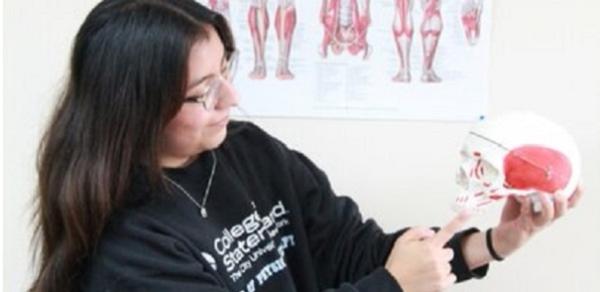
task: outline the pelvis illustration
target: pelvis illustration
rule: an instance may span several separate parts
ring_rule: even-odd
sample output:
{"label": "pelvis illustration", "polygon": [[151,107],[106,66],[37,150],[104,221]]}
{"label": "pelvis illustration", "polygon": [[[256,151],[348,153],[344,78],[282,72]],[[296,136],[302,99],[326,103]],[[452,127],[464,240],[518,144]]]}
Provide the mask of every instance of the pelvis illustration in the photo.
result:
{"label": "pelvis illustration", "polygon": [[326,58],[328,54],[328,48],[331,48],[332,52],[337,55],[341,54],[345,50],[353,55],[357,55],[362,52],[363,59],[367,59],[370,53],[371,49],[366,39],[369,26],[371,22],[369,8],[370,0],[323,0],[320,18],[324,28],[324,35],[320,49],[320,53],[323,58]]}

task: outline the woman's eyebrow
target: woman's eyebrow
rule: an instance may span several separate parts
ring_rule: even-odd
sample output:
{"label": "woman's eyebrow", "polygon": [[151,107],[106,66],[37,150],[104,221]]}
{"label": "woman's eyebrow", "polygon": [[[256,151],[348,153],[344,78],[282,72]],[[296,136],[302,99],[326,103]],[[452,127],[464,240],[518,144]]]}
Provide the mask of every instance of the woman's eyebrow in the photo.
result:
{"label": "woman's eyebrow", "polygon": [[189,90],[194,87],[202,83],[207,80],[212,78],[215,77],[216,74],[212,73],[210,74],[205,76],[199,79],[192,81],[188,86],[187,90]]}
{"label": "woman's eyebrow", "polygon": [[[216,76],[215,72],[205,76],[196,80],[195,80],[189,84],[187,90],[189,90],[194,87],[202,83],[207,80],[212,78]],[[227,58],[225,52],[224,52],[221,58],[221,66],[226,65],[227,63]]]}

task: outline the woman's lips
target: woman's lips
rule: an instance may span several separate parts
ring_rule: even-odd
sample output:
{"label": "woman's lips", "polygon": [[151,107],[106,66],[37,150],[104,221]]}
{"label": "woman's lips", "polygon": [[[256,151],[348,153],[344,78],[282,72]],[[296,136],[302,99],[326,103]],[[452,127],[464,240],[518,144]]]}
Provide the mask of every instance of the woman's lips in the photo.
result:
{"label": "woman's lips", "polygon": [[219,127],[221,127],[226,126],[229,121],[229,117],[228,115],[226,116],[222,119],[215,123],[214,126]]}

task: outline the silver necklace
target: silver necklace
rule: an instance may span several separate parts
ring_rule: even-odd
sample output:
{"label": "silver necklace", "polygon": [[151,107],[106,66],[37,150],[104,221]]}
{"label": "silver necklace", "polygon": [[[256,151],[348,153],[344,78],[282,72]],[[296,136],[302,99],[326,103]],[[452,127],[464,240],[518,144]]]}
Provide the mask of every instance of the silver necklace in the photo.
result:
{"label": "silver necklace", "polygon": [[181,185],[177,183],[166,175],[164,175],[164,178],[176,187],[194,203],[200,210],[201,214],[203,218],[207,218],[208,216],[206,208],[206,203],[209,196],[217,164],[217,158],[213,150],[210,151],[212,158],[212,163],[211,172],[203,195],[201,204],[191,196],[189,192],[184,189]]}

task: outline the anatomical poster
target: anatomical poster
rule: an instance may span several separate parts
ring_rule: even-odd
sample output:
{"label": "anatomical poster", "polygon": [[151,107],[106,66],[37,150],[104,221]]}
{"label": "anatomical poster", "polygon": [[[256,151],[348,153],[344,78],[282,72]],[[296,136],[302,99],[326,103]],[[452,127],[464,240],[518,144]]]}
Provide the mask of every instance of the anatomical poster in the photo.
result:
{"label": "anatomical poster", "polygon": [[467,121],[478,119],[486,114],[488,95],[488,79],[492,1],[486,0],[200,0],[207,6],[224,14],[230,22],[240,54],[234,82],[240,96],[240,106],[247,115],[259,117],[296,117],[376,119],[445,120]]}

